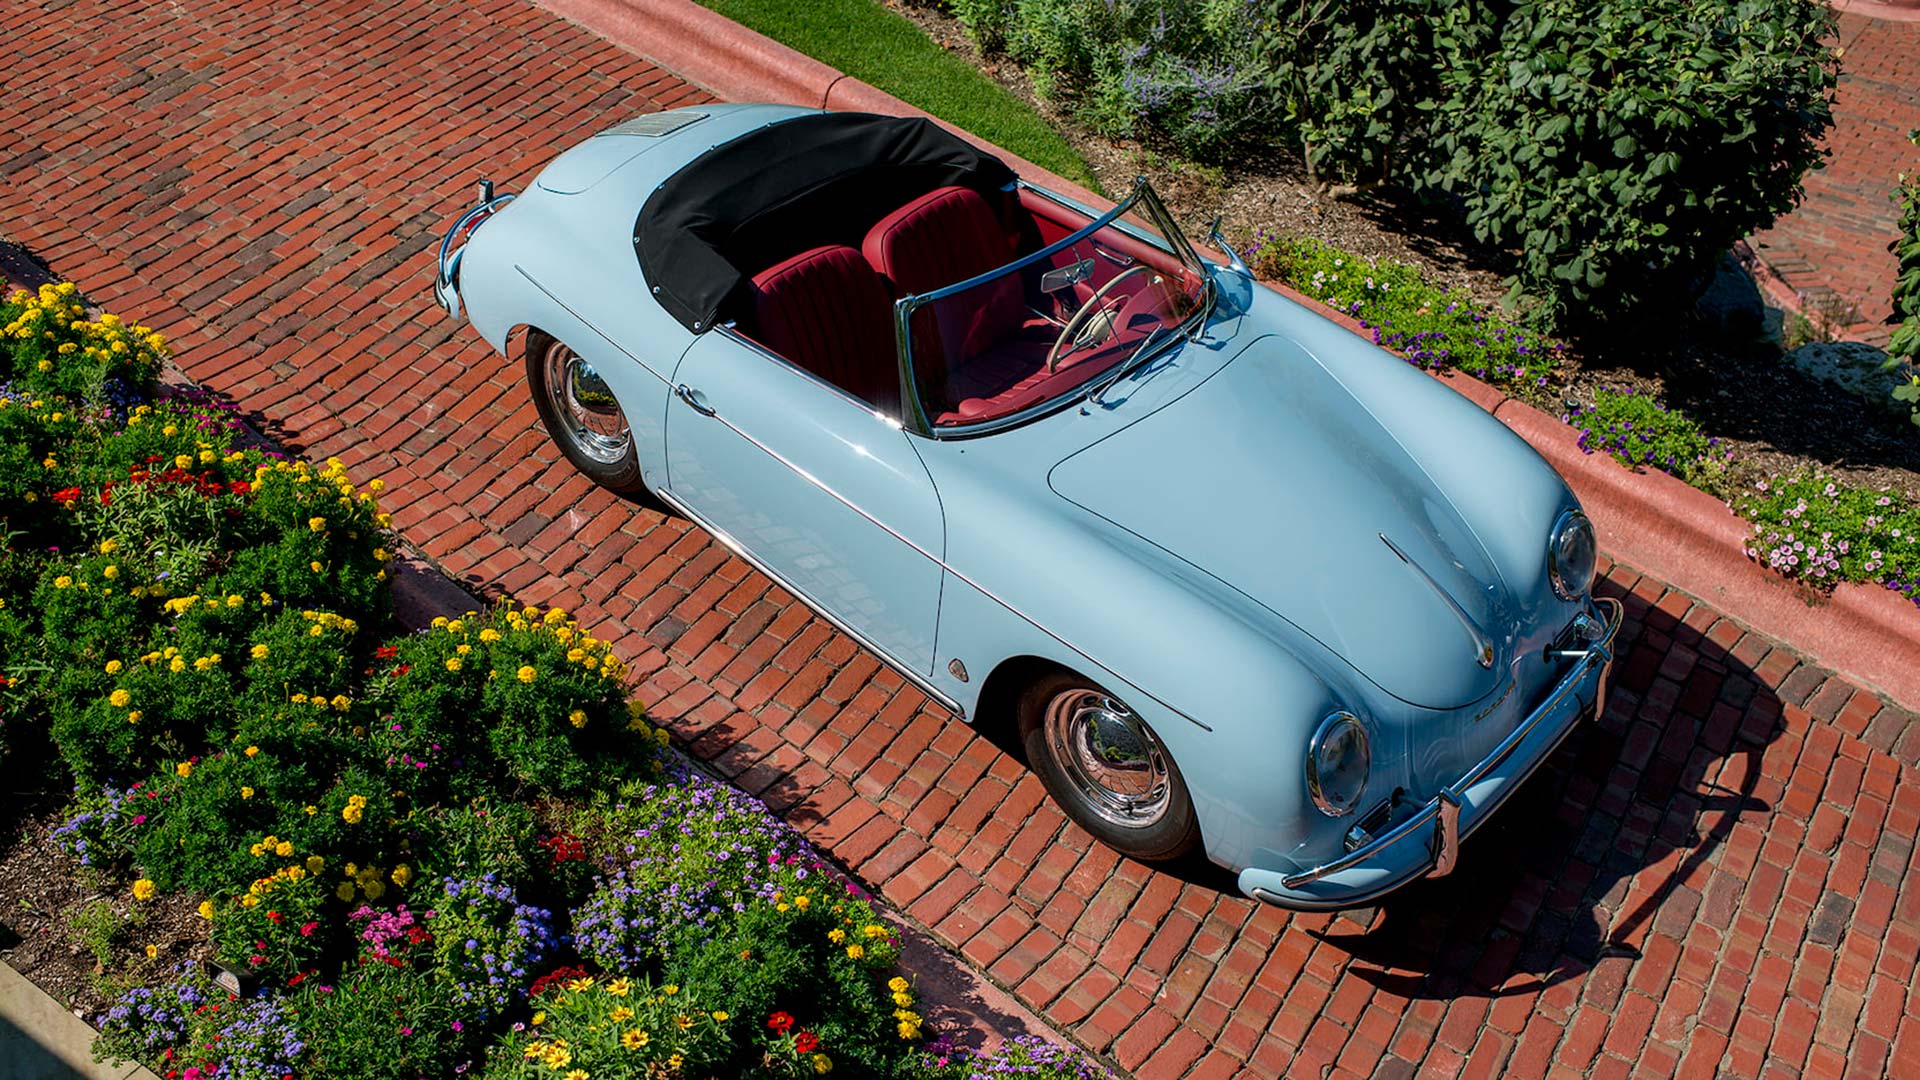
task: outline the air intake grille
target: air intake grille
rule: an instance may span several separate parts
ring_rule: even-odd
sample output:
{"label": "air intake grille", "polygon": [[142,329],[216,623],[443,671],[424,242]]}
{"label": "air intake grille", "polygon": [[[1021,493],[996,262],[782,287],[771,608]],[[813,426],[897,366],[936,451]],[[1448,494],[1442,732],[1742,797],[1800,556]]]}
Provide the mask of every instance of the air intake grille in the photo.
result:
{"label": "air intake grille", "polygon": [[709,114],[702,112],[690,112],[683,109],[639,115],[601,133],[603,135],[626,135],[656,137],[664,136],[706,118]]}

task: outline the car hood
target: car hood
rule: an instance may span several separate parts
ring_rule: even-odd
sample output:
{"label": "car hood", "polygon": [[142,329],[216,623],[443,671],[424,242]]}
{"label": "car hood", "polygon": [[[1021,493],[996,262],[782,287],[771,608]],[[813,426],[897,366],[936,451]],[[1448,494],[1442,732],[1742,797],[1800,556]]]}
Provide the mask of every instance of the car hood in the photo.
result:
{"label": "car hood", "polygon": [[1395,437],[1328,368],[1291,339],[1270,334],[1256,341],[1191,392],[1058,462],[1048,478],[1057,495],[1208,574],[1307,634],[1389,694],[1426,709],[1453,709],[1476,701],[1497,687],[1510,657],[1517,622],[1509,593],[1470,525]]}

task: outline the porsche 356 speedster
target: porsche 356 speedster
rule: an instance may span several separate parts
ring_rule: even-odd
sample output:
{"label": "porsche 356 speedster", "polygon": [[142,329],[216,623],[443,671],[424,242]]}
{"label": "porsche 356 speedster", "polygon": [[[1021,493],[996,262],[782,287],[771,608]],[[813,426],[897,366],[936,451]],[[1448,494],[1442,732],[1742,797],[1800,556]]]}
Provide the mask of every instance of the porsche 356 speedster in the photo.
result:
{"label": "porsche 356 speedster", "polygon": [[1202,851],[1258,900],[1307,910],[1354,905],[1455,865],[1460,846],[1603,700],[1620,605],[1594,596],[1595,534],[1561,477],[1503,425],[1424,374],[1258,283],[1214,231],[1226,264],[1202,258],[1146,182],[1095,207],[1023,181],[1002,161],[926,121],[765,105],[719,105],[642,115],[591,137],[554,159],[519,196],[483,191],[441,244],[435,297],[503,354],[521,332],[528,384],[546,428],[578,469],[618,493],[648,492],[703,527],[960,718],[1004,728],[1063,811],[1102,842],[1143,861]]}

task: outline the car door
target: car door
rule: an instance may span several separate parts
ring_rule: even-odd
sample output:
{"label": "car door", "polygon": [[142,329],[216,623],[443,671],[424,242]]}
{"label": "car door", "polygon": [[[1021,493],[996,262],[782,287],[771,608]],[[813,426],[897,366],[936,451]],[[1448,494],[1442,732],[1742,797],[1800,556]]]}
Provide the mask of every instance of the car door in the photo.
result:
{"label": "car door", "polygon": [[725,329],[701,335],[677,366],[665,427],[669,489],[674,499],[794,590],[899,665],[923,675],[932,670],[945,529],[937,494],[922,462],[899,426],[870,407]]}

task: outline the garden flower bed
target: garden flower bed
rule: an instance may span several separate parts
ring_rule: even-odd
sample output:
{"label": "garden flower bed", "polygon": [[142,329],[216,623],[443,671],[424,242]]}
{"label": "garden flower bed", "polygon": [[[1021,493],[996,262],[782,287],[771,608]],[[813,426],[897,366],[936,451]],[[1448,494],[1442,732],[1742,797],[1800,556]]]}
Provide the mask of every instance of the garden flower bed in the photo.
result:
{"label": "garden flower bed", "polygon": [[[171,1080],[287,1078],[795,1076],[961,1077],[983,1069],[1059,1078],[1099,1075],[1080,1053],[1018,1040],[985,1057],[930,1041],[912,974],[899,968],[900,932],[871,899],[756,801],[693,770],[627,696],[621,662],[561,609],[507,605],[406,633],[393,622],[388,589],[392,545],[376,482],[358,484],[336,460],[317,467],[235,442],[240,426],[214,402],[154,390],[166,343],[109,315],[92,320],[71,284],[14,294],[0,310],[0,658],[0,753],[71,773],[74,798],[47,836],[106,897],[68,916],[116,1001],[99,1020],[98,1057],[140,1061]],[[193,910],[195,940],[135,945],[149,911]]]}
{"label": "garden flower bed", "polygon": [[[1587,454],[1604,453],[1626,467],[1656,469],[1728,502],[1752,529],[1744,554],[1779,574],[1823,589],[1851,581],[1882,586],[1920,605],[1920,502],[1894,491],[1851,484],[1813,470],[1734,483],[1729,476],[1733,453],[1683,413],[1646,393],[1598,389],[1587,402],[1568,402],[1560,418],[1581,432],[1580,446]],[[1283,282],[1358,322],[1378,342],[1412,364],[1432,372],[1459,371],[1516,393],[1549,385],[1562,345],[1492,315],[1467,296],[1431,284],[1411,265],[1358,257],[1317,240],[1259,232],[1244,255],[1260,277]]]}

